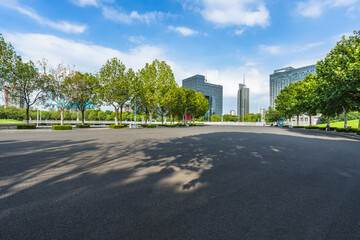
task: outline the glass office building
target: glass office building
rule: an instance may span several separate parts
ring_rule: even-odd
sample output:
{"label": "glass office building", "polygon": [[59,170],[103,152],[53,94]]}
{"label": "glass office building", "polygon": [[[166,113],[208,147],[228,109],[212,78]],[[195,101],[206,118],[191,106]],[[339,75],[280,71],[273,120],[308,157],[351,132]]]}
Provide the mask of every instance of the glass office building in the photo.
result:
{"label": "glass office building", "polygon": [[316,74],[316,70],[315,65],[309,65],[311,66],[307,66],[299,68],[288,67],[280,69],[274,71],[274,73],[270,75],[270,105],[271,107],[275,107],[275,100],[277,96],[283,88],[287,86],[291,83],[295,83],[296,82],[304,79],[307,75],[312,74]]}
{"label": "glass office building", "polygon": [[223,108],[223,86],[209,83],[206,81],[205,76],[201,75],[196,75],[182,80],[182,86],[187,89],[193,89],[197,92],[202,92],[205,97],[209,101],[210,109],[207,114],[211,116],[215,114],[222,116]]}
{"label": "glass office building", "polygon": [[245,84],[239,84],[239,88],[237,98],[237,112],[239,117],[242,117],[248,114],[249,114],[249,88],[247,88]]}

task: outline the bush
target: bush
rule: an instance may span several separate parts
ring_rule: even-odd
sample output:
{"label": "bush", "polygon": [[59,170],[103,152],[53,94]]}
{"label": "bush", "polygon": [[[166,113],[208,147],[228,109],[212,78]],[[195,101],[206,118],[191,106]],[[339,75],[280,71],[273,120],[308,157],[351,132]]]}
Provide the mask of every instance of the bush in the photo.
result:
{"label": "bush", "polygon": [[52,130],[72,130],[72,126],[70,125],[52,125]]}
{"label": "bush", "polygon": [[316,126],[306,126],[303,128],[308,129],[317,129],[320,127]]}
{"label": "bush", "polygon": [[36,129],[36,125],[28,124],[24,125],[18,125],[17,124],[16,129]]}
{"label": "bush", "polygon": [[293,126],[293,128],[305,128],[305,126]]}
{"label": "bush", "polygon": [[156,125],[154,124],[142,124],[141,126],[144,128],[156,128]]}
{"label": "bush", "polygon": [[360,129],[358,129],[357,132],[358,135],[360,135]]}
{"label": "bush", "polygon": [[336,132],[343,132],[354,133],[358,133],[359,130],[355,128],[336,128]]}
{"label": "bush", "polygon": [[109,125],[109,128],[114,129],[119,129],[124,128],[124,125]]}
{"label": "bush", "polygon": [[88,124],[80,125],[82,124],[76,124],[76,128],[90,128],[90,125]]}
{"label": "bush", "polygon": [[178,126],[175,124],[161,124],[157,126],[165,127],[169,127],[172,128]]}

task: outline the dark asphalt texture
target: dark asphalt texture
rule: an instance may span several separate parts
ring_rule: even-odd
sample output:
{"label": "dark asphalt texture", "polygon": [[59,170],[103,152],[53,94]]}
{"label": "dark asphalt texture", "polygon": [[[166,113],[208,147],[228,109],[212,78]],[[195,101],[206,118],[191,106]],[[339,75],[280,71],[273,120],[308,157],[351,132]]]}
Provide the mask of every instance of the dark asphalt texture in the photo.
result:
{"label": "dark asphalt texture", "polygon": [[360,141],[331,136],[319,135],[301,130],[294,130],[265,127],[204,127],[164,129],[86,129],[67,131],[0,131],[0,239],[209,239],[360,239]]}

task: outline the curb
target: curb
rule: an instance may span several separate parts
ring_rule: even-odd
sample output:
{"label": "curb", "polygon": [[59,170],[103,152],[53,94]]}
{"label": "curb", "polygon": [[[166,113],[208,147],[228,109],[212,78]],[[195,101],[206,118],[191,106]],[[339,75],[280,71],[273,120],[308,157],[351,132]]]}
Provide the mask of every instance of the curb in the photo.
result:
{"label": "curb", "polygon": [[325,135],[329,135],[341,137],[349,138],[357,140],[360,140],[360,135],[359,135],[356,133],[348,133],[342,132],[330,131],[326,131],[315,129],[296,128],[294,128],[290,129],[293,131],[304,131],[308,132],[319,133]]}

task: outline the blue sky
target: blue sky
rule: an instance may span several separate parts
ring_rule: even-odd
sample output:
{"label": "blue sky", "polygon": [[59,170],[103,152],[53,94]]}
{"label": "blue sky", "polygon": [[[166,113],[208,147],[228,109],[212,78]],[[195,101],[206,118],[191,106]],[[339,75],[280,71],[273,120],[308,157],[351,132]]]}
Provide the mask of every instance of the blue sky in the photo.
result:
{"label": "blue sky", "polygon": [[166,61],[171,65],[177,81],[181,86],[181,79],[197,74],[206,75],[209,82],[224,85],[224,114],[229,113],[230,109],[236,110],[236,96],[238,85],[246,75],[246,83],[250,89],[250,112],[258,112],[258,106],[267,108],[269,104],[269,76],[274,70],[287,66],[299,67],[313,64],[322,59],[343,35],[349,35],[355,30],[359,30],[360,20],[360,0],[304,0],[300,1],[278,0],[267,1],[259,0],[130,0],[0,0],[0,31],[8,42],[12,43],[19,54],[26,60],[30,59],[36,61],[46,57],[53,67],[61,62],[75,66],[78,70],[96,73],[108,58],[119,57],[126,66],[137,70],[155,58]]}

